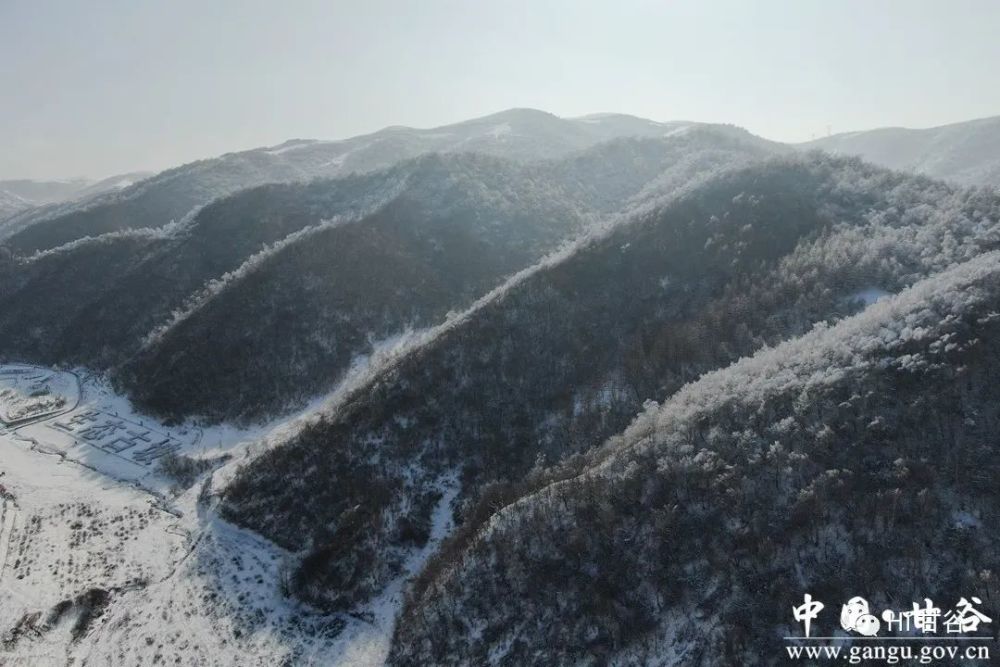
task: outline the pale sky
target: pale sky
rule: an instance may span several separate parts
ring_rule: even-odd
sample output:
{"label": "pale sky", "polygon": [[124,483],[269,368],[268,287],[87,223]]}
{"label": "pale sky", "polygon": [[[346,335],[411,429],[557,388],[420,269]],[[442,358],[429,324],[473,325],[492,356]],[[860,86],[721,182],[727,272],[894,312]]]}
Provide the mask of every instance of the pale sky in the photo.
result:
{"label": "pale sky", "polygon": [[204,157],[299,138],[339,139],[390,125],[434,126],[515,107],[533,107],[564,116],[614,110],[663,121],[675,119],[735,123],[770,139],[797,141],[836,132],[892,125],[923,127],[1000,114],[1000,3],[996,0],[687,0],[680,1],[414,0],[410,2],[381,0],[0,0],[0,178],[100,177],[137,169],[157,170]]}

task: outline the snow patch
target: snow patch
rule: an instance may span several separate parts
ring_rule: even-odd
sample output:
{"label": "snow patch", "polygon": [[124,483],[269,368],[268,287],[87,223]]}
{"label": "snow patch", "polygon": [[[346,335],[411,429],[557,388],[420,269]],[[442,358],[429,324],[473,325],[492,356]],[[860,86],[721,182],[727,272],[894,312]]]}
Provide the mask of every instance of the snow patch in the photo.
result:
{"label": "snow patch", "polygon": [[490,129],[486,134],[495,140],[499,140],[500,138],[512,134],[512,129],[510,123],[504,122]]}
{"label": "snow patch", "polygon": [[668,131],[663,134],[664,137],[671,137],[682,136],[691,132],[692,130],[692,126],[686,125]]}
{"label": "snow patch", "polygon": [[892,293],[877,287],[869,287],[851,294],[848,298],[849,301],[861,301],[867,307],[886,297],[892,296]]}
{"label": "snow patch", "polygon": [[295,151],[314,145],[319,142],[305,140],[293,141],[286,142],[276,147],[264,150],[265,153],[271,155],[280,155]]}

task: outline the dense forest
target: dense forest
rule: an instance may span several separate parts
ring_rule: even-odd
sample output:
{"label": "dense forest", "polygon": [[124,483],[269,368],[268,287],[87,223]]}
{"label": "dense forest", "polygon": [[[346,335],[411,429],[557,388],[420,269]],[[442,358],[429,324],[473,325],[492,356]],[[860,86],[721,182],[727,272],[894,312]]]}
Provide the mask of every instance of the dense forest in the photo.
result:
{"label": "dense forest", "polygon": [[872,603],[890,607],[894,600],[995,595],[1000,553],[995,542],[1000,505],[995,479],[999,472],[994,443],[1000,420],[1000,397],[995,380],[1000,368],[1000,254],[993,251],[962,264],[834,325],[821,324],[805,335],[700,378],[660,405],[652,403],[622,432],[585,457],[536,472],[517,495],[473,533],[462,532],[441,550],[412,590],[394,642],[391,664],[645,664],[678,661],[686,665],[775,664],[783,654],[780,636],[793,632],[790,610],[806,590],[823,599],[839,600],[847,590],[869,592]]}
{"label": "dense forest", "polygon": [[393,578],[408,547],[426,537],[433,497],[444,478],[457,473],[462,484],[455,511],[462,535],[471,536],[497,507],[515,498],[530,471],[588,452],[627,425],[648,400],[663,401],[687,383],[769,345],[806,333],[817,323],[846,317],[865,305],[864,293],[874,289],[893,294],[932,274],[999,246],[1000,199],[988,191],[962,191],[928,180],[884,171],[857,161],[815,156],[774,159],[717,175],[578,243],[571,251],[516,278],[468,312],[450,321],[425,343],[352,393],[338,409],[288,442],[255,459],[226,491],[225,516],[306,555],[291,584],[298,594],[320,606],[344,609],[371,596]]}
{"label": "dense forest", "polygon": [[[191,210],[238,191],[266,184],[299,182],[371,172],[429,153],[479,153],[522,162],[560,158],[616,138],[639,137],[657,138],[676,130],[703,125],[696,123],[661,123],[625,115],[609,114],[587,119],[568,119],[532,109],[513,109],[483,117],[427,130],[393,126],[377,132],[340,141],[291,140],[280,145],[227,154],[169,169],[118,191],[62,205],[30,208],[0,221],[0,240],[20,255],[52,248],[80,238],[128,229],[155,228],[183,219]],[[773,149],[779,147],[738,128],[708,125],[720,132]]]}
{"label": "dense forest", "polygon": [[712,129],[701,129],[667,139],[619,139],[559,159],[526,165],[476,154],[428,155],[382,171],[302,184],[260,186],[217,200],[179,222],[162,228],[109,233],[20,259],[0,289],[0,351],[12,357],[105,370],[146,409],[175,419],[195,415],[219,419],[252,419],[285,412],[330,389],[359,356],[368,355],[386,339],[440,322],[448,312],[461,310],[509,277],[608,216],[634,208],[725,167],[766,154],[764,148]]}

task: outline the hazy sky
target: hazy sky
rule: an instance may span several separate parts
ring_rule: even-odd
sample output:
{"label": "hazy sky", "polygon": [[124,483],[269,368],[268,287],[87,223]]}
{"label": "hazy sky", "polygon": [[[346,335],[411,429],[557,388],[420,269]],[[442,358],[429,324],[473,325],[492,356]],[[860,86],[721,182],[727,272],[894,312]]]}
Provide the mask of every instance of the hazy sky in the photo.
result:
{"label": "hazy sky", "polygon": [[922,127],[1000,114],[1000,3],[996,0],[731,0],[560,2],[541,0],[393,1],[197,0],[0,0],[0,178],[96,176],[137,169],[157,169],[233,150],[278,143],[289,138],[342,138],[394,124],[429,127],[514,107],[534,107],[565,116],[618,110],[650,118],[732,122],[771,139],[802,140],[827,133],[891,125]]}

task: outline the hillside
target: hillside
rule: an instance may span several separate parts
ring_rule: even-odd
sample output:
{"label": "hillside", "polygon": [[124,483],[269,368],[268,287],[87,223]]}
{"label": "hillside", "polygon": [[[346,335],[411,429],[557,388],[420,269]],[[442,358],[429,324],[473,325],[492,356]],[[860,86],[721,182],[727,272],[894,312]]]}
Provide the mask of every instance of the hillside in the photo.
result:
{"label": "hillside", "polygon": [[[277,146],[238,152],[177,167],[83,205],[44,210],[16,218],[0,229],[0,237],[15,253],[24,254],[54,247],[85,236],[94,236],[128,228],[155,228],[181,219],[193,209],[219,197],[262,184],[312,180],[380,169],[429,152],[474,152],[520,161],[554,159],[618,137],[661,137],[696,123],[661,123],[615,114],[583,119],[566,119],[532,109],[513,109],[485,117],[426,130],[392,126],[371,134],[338,141],[293,140]],[[729,133],[750,136],[746,132],[722,126]]]}
{"label": "hillside", "polygon": [[130,172],[94,181],[86,179],[74,179],[62,181],[41,181],[22,179],[0,181],[0,239],[21,227],[21,221],[49,213],[59,208],[61,204],[67,206],[80,206],[84,202],[105,193],[120,190],[151,175],[147,172]]}
{"label": "hillside", "polygon": [[391,197],[405,176],[402,170],[308,186],[267,186],[212,204],[180,223],[157,230],[123,231],[77,242],[30,258],[17,258],[11,280],[0,286],[0,298],[5,306],[0,312],[0,350],[8,355],[51,363],[78,363],[104,369],[127,358],[136,351],[147,334],[170,319],[172,313],[211,282],[236,269],[255,254],[303,228],[340,215],[356,216]]}
{"label": "hillside", "polygon": [[887,172],[856,161],[813,156],[773,160],[726,172],[682,190],[664,204],[653,205],[515,279],[469,311],[430,334],[428,341],[349,396],[335,412],[249,464],[227,490],[224,516],[306,556],[289,584],[300,597],[328,609],[348,609],[380,591],[395,576],[407,551],[427,539],[429,516],[444,480],[456,475],[462,484],[454,507],[461,534],[476,530],[496,509],[518,495],[525,475],[538,464],[553,464],[589,450],[624,427],[648,400],[662,401],[700,374],[725,366],[768,345],[805,333],[817,322],[838,319],[862,308],[871,290],[892,294],[930,275],[996,247],[1000,241],[1000,199],[982,192],[956,190],[938,182]]}
{"label": "hillside", "polygon": [[27,201],[23,198],[7,190],[0,189],[0,221],[8,217],[31,206],[31,203]]}
{"label": "hillside", "polygon": [[887,128],[834,135],[803,144],[807,148],[816,148],[840,154],[859,156],[876,164],[895,169],[910,171],[965,185],[1000,186],[1000,116],[923,129]]}
{"label": "hillside", "polygon": [[[120,372],[135,399],[157,413],[175,416],[202,414],[217,418],[252,417],[279,412],[329,389],[354,361],[403,333],[437,324],[451,311],[460,311],[508,276],[529,266],[602,216],[679,186],[731,163],[760,156],[758,150],[708,131],[687,137],[664,140],[624,140],[601,145],[567,159],[529,168],[498,164],[495,160],[427,158],[402,192],[372,214],[353,223],[316,228],[258,259],[252,269],[226,282],[225,287],[160,332]],[[232,322],[252,322],[256,325],[234,330]],[[242,363],[247,356],[257,360],[252,366]]]}
{"label": "hillside", "polygon": [[798,634],[789,610],[807,590],[819,599],[840,600],[844,591],[862,592],[880,609],[898,600],[989,595],[1000,554],[995,538],[1000,500],[994,480],[999,471],[993,442],[1000,422],[1000,394],[993,379],[1000,370],[1000,254],[994,251],[954,267],[832,326],[824,326],[689,384],[660,406],[653,403],[625,430],[584,461],[542,473],[527,492],[497,511],[477,533],[445,546],[418,583],[398,626],[390,664],[573,664],[586,659],[617,664],[783,664],[783,635]]}
{"label": "hillside", "polygon": [[476,155],[428,156],[383,171],[308,184],[262,186],[214,202],[183,223],[163,230],[109,234],[19,261],[0,291],[0,352],[16,358],[113,370],[121,385],[148,409],[171,417],[254,418],[284,412],[329,389],[356,359],[409,329],[431,326],[491,290],[506,276],[527,267],[601,217],[661,195],[728,164],[762,156],[759,148],[707,129],[671,138],[615,140],[561,159],[526,165]]}

